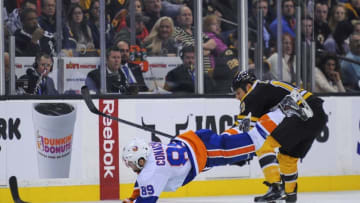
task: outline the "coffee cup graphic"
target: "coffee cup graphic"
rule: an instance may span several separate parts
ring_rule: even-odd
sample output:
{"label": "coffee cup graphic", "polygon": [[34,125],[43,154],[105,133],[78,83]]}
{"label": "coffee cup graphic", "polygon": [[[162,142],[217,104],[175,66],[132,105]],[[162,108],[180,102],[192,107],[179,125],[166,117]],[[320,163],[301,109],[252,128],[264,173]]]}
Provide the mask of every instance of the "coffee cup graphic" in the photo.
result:
{"label": "coffee cup graphic", "polygon": [[69,178],[70,167],[73,135],[76,116],[76,109],[73,105],[65,103],[34,103],[32,112],[35,135],[36,146],[39,177],[42,178]]}

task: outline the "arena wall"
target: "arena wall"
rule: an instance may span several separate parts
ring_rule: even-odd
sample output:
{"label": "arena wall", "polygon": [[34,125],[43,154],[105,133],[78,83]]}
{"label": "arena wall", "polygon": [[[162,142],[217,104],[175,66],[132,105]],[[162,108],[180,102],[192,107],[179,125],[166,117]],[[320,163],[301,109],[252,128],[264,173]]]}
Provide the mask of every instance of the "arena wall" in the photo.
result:
{"label": "arena wall", "polygon": [[[22,101],[6,100],[0,102],[0,202],[11,202],[11,198],[7,183],[9,177],[14,175],[18,178],[21,196],[27,201],[36,202],[91,201],[102,199],[123,199],[130,195],[136,175],[121,162],[121,148],[134,137],[139,137],[149,141],[157,137],[164,143],[169,142],[168,138],[157,135],[100,117],[89,112],[83,100],[32,100]],[[359,151],[360,129],[360,97],[324,97],[326,112],[329,116],[329,120],[322,134],[318,136],[306,158],[299,163],[299,191],[319,191],[360,190],[360,156]],[[236,115],[239,111],[239,103],[233,98],[205,98],[173,99],[134,99],[94,100],[95,104],[103,111],[127,120],[154,128],[172,135],[190,130],[209,128],[219,133],[233,124]],[[34,116],[34,104],[41,103],[68,103],[76,108],[76,119],[73,133],[70,168],[68,177],[52,178],[44,178],[43,164],[38,159],[38,136],[37,126],[43,122]],[[229,166],[214,168],[198,176],[195,181],[173,193],[163,193],[162,197],[256,194],[265,192],[266,187],[261,184],[263,178],[256,157],[250,164],[243,167]]]}

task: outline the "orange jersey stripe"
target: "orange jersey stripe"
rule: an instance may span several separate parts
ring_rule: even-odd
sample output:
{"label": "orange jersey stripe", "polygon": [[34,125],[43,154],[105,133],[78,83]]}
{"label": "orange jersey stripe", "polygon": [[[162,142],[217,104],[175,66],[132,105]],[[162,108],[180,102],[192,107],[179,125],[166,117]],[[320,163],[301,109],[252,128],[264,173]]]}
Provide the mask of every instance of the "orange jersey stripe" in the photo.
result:
{"label": "orange jersey stripe", "polygon": [[233,128],[229,128],[231,129],[228,129],[222,133],[227,133],[231,135],[239,134],[239,132]]}
{"label": "orange jersey stripe", "polygon": [[207,151],[208,155],[210,158],[213,157],[230,157],[237,156],[250,153],[255,151],[255,146],[253,145],[245,147],[244,147],[232,150],[221,150]]}
{"label": "orange jersey stripe", "polygon": [[207,157],[206,148],[204,144],[200,138],[196,135],[196,133],[190,130],[190,131],[184,133],[178,136],[178,138],[180,138],[188,143],[192,149],[193,152],[198,166],[198,173],[200,173],[205,167],[207,161]]}
{"label": "orange jersey stripe", "polygon": [[130,198],[131,199],[136,200],[134,199],[138,199],[136,198],[140,196],[140,189],[134,189],[132,194]]}
{"label": "orange jersey stripe", "polygon": [[260,118],[258,122],[259,122],[259,124],[265,128],[269,133],[273,132],[273,131],[277,126],[277,124],[266,114],[264,115]]}

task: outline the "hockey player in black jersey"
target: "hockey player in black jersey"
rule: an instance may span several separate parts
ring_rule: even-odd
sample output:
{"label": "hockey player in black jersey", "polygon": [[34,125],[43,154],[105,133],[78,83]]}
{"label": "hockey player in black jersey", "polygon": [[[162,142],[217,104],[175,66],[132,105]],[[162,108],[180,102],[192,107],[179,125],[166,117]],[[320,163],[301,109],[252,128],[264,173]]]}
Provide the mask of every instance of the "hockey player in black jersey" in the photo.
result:
{"label": "hockey player in black jersey", "polygon": [[[265,142],[256,152],[261,167],[265,177],[265,184],[270,187],[268,191],[264,196],[255,197],[255,202],[270,202],[274,200],[281,200],[286,199],[287,203],[297,201],[297,180],[298,176],[297,169],[297,164],[298,160],[304,158],[306,154],[309,150],[314,140],[321,132],[327,121],[327,116],[324,111],[322,106],[323,100],[315,96],[310,92],[293,86],[287,83],[278,81],[257,81],[255,76],[247,71],[243,71],[236,74],[233,80],[232,87],[237,99],[241,101],[241,111],[238,117],[239,120],[243,119],[251,112],[251,120],[257,121],[259,118],[278,106],[284,101],[291,102],[296,102],[302,107],[302,111],[298,111],[297,116],[288,117],[276,126],[270,117],[263,125]],[[274,131],[268,137],[267,130],[275,127]],[[279,148],[279,152],[276,156],[275,148]]]}

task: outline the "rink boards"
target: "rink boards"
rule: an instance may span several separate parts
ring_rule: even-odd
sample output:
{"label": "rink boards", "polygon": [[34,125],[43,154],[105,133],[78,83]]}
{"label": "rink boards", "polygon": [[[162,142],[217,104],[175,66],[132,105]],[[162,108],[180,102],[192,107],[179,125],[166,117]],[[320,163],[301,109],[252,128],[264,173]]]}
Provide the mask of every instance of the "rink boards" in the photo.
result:
{"label": "rink boards", "polygon": [[[7,179],[14,174],[18,177],[21,193],[25,200],[39,202],[54,201],[78,201],[125,198],[131,194],[133,183],[137,177],[121,162],[121,148],[130,140],[136,136],[151,141],[151,133],[102,118],[89,112],[83,101],[79,100],[45,100],[13,101],[0,101],[0,202],[9,202],[10,194],[7,188]],[[358,143],[360,139],[359,124],[360,120],[359,97],[324,97],[326,111],[329,116],[329,121],[323,132],[316,140],[309,154],[299,165],[299,175],[300,191],[319,191],[360,190],[360,156],[358,152]],[[141,99],[94,100],[95,104],[103,111],[127,120],[154,128],[172,135],[190,130],[209,128],[217,132],[221,132],[232,125],[235,117],[239,110],[239,105],[235,99],[227,98],[220,99],[210,98],[196,98],[192,99]],[[68,177],[54,178],[42,178],[40,168],[44,166],[38,162],[38,132],[35,128],[38,121],[33,120],[33,105],[40,102],[51,103],[67,103],[73,105],[76,109],[76,119],[72,136],[71,160]],[[250,194],[261,193],[267,189],[262,185],[262,175],[256,158],[250,164],[243,167],[229,166],[214,168],[198,176],[195,181],[173,193],[164,193],[162,197],[181,197]],[[165,143],[170,139],[155,135]],[[55,148],[49,149],[55,144],[46,149],[55,151]]]}

